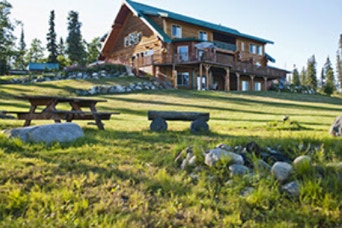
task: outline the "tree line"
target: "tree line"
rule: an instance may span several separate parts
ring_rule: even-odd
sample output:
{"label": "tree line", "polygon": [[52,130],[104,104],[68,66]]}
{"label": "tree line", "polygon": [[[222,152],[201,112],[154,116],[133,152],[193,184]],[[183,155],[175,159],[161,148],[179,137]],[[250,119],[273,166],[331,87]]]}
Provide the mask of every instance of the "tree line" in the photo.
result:
{"label": "tree line", "polygon": [[[68,34],[65,40],[61,36],[58,42],[55,27],[55,11],[51,10],[48,22],[49,24],[49,28],[46,37],[47,44],[44,46],[42,41],[36,38],[32,40],[29,48],[27,48],[25,41],[24,26],[22,22],[18,21],[11,21],[10,16],[12,5],[6,0],[0,0],[0,75],[6,74],[11,69],[25,69],[29,62],[38,62],[59,63],[61,68],[75,64],[80,65],[86,65],[95,61],[96,61],[100,52],[101,44],[100,37],[96,37],[89,43],[82,38],[81,29],[82,24],[79,20],[79,14],[75,11],[69,11],[67,19],[67,28]],[[21,26],[21,32],[18,44],[15,43],[17,39],[13,34],[14,30],[17,26]],[[47,57],[44,55],[47,51]]]}
{"label": "tree line", "polygon": [[295,66],[292,72],[292,84],[296,86],[309,86],[316,90],[320,90],[325,93],[329,95],[335,92],[337,89],[342,90],[342,33],[339,39],[337,51],[336,56],[337,61],[336,62],[336,78],[334,72],[333,65],[330,60],[329,56],[328,56],[319,76],[317,75],[315,55],[310,57],[307,62],[307,66],[302,68],[300,73]]}

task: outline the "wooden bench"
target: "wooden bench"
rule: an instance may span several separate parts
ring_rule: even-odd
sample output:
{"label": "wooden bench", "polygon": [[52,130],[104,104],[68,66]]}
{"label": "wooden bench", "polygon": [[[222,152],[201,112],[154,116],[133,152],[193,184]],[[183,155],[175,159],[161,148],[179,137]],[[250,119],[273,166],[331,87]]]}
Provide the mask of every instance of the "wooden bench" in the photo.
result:
{"label": "wooden bench", "polygon": [[209,121],[210,117],[209,113],[197,112],[191,112],[169,111],[157,111],[149,110],[148,113],[148,120],[152,120],[151,124],[150,125],[150,130],[152,131],[156,131],[160,132],[162,131],[166,131],[168,126],[166,121],[192,121],[190,127],[192,133],[209,132],[209,126],[206,121]]}

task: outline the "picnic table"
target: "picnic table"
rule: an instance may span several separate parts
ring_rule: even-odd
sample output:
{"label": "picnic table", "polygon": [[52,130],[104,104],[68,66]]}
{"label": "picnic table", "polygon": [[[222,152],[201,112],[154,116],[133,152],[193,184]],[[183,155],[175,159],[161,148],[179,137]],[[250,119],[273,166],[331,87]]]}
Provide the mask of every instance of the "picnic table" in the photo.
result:
{"label": "picnic table", "polygon": [[[95,123],[100,130],[104,130],[104,126],[101,120],[109,120],[112,113],[113,114],[120,114],[117,112],[98,112],[95,105],[99,102],[107,102],[107,100],[95,99],[63,97],[55,96],[34,96],[26,95],[24,96],[15,96],[16,99],[27,100],[30,104],[30,108],[28,112],[14,111],[6,111],[4,112],[17,114],[18,119],[25,120],[24,126],[30,126],[32,120],[49,120],[51,119],[55,121],[55,123],[60,123],[62,119],[70,122],[73,120],[95,120]],[[71,110],[58,110],[56,105],[60,103],[70,104]],[[43,110],[38,112],[37,108],[39,106],[43,106]],[[84,108],[88,108],[90,111],[84,111]]]}

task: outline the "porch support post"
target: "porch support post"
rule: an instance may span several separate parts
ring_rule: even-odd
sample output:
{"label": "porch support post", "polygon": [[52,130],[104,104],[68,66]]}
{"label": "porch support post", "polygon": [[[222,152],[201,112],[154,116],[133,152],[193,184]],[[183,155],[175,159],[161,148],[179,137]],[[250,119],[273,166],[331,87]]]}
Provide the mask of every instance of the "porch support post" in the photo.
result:
{"label": "porch support post", "polygon": [[264,90],[267,91],[267,77],[264,77]]}
{"label": "porch support post", "polygon": [[175,88],[177,89],[178,88],[177,81],[177,71],[175,66],[173,63],[172,74],[172,79],[174,87]]}
{"label": "porch support post", "polygon": [[230,70],[229,68],[225,68],[226,72],[225,79],[225,89],[223,90],[227,91],[230,91]]}
{"label": "porch support post", "polygon": [[235,73],[237,78],[237,91],[240,91],[240,74],[239,73]]}
{"label": "porch support post", "polygon": [[251,81],[251,86],[250,87],[251,91],[254,91],[255,90],[254,85],[254,80],[255,76],[254,75],[250,75]]}
{"label": "porch support post", "polygon": [[202,63],[200,63],[199,67],[199,71],[200,81],[198,90],[202,90],[202,73],[203,75]]}
{"label": "porch support post", "polygon": [[210,82],[209,69],[212,67],[208,64],[204,64],[204,65],[206,72],[207,84],[207,88],[205,89],[209,90],[210,86]]}

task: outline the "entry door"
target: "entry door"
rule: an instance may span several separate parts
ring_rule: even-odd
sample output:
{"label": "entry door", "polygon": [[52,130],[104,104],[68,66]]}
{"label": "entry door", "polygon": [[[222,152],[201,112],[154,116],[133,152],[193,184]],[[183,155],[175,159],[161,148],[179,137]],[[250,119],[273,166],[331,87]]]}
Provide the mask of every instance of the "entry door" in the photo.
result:
{"label": "entry door", "polygon": [[197,89],[200,90],[200,89],[205,90],[207,87],[206,77],[205,76],[199,77],[201,76],[197,76]]}

